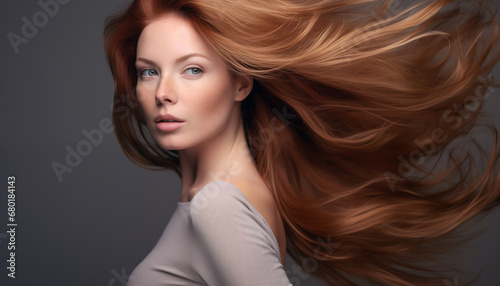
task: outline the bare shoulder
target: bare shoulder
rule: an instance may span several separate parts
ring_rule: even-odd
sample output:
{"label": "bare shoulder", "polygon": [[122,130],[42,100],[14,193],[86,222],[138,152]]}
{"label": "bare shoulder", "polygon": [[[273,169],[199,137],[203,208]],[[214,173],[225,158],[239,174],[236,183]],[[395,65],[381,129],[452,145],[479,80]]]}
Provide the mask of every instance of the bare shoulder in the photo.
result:
{"label": "bare shoulder", "polygon": [[221,191],[230,185],[236,187],[246,199],[258,212],[266,221],[276,235],[276,228],[278,224],[279,216],[272,194],[264,182],[257,179],[234,179],[230,181],[221,180],[209,182],[195,192],[190,199],[191,203],[191,210],[192,214],[196,214],[205,215],[213,209],[218,209],[218,213],[225,211],[231,211],[227,204],[233,204],[237,193],[232,192],[228,190]]}
{"label": "bare shoulder", "polygon": [[244,180],[237,180],[230,182],[234,185],[244,194],[246,198],[259,213],[265,218],[269,225],[276,219],[276,214],[275,212],[276,206],[271,192],[267,186],[262,180],[254,179],[246,179]]}

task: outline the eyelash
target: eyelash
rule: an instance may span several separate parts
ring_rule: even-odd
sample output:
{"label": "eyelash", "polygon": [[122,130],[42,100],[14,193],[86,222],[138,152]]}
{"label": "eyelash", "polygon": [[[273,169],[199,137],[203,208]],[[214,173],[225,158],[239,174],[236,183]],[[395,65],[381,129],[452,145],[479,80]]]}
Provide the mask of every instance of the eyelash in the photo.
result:
{"label": "eyelash", "polygon": [[138,76],[145,77],[153,77],[151,76],[143,76],[143,73],[146,71],[154,71],[157,75],[158,73],[153,69],[142,69],[138,71],[137,74]]}
{"label": "eyelash", "polygon": [[[137,72],[137,76],[144,77],[154,77],[152,76],[145,76],[142,74],[146,71],[154,71],[154,74],[155,72],[157,76],[158,74],[158,72],[156,70],[148,68],[144,69],[142,69]],[[191,67],[189,68],[188,68],[184,71],[186,72],[190,70],[196,70],[200,71],[196,74],[191,74],[194,76],[196,76],[201,74],[205,71],[202,68],[198,67]]]}
{"label": "eyelash", "polygon": [[202,69],[198,67],[192,67],[187,69],[186,70],[186,71],[191,70],[197,70],[200,72],[197,74],[192,74],[195,75],[199,75],[203,73],[204,72],[203,69]]}

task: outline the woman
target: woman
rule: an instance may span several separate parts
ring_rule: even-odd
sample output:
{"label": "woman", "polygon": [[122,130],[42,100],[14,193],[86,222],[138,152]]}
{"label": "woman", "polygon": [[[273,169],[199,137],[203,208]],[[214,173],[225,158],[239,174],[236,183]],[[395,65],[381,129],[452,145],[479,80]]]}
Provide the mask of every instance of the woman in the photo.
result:
{"label": "woman", "polygon": [[[498,204],[500,188],[496,129],[492,128],[494,147],[486,166],[476,166],[469,150],[448,147],[453,139],[468,133],[476,121],[483,103],[491,93],[490,87],[499,85],[487,76],[500,57],[496,21],[486,1],[460,1],[460,5],[447,0],[423,1],[405,9],[395,6],[395,1],[339,0],[282,1],[178,0],[136,0],[123,12],[107,20],[104,35],[106,53],[115,81],[114,126],[122,149],[133,162],[145,168],[174,170],[182,179],[182,188],[177,208],[157,245],[131,275],[128,285],[291,285],[283,269],[285,251],[289,253],[301,267],[332,285],[358,285],[364,283],[383,285],[443,285],[437,268],[421,265],[456,242],[447,240],[462,223]],[[429,164],[447,158],[449,165]]]}

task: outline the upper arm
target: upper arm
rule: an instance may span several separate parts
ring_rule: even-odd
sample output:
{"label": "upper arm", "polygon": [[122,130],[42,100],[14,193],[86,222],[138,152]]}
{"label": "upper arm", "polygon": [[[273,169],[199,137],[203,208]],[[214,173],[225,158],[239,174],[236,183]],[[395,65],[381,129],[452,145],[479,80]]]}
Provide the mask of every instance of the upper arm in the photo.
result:
{"label": "upper arm", "polygon": [[191,216],[195,234],[196,246],[193,250],[194,255],[193,259],[195,268],[205,281],[210,285],[259,285],[263,286],[270,285],[291,285],[287,277],[280,259],[279,249],[273,236],[263,218],[255,213],[242,193],[230,184],[223,184],[210,190],[205,190],[194,197],[191,204]]}

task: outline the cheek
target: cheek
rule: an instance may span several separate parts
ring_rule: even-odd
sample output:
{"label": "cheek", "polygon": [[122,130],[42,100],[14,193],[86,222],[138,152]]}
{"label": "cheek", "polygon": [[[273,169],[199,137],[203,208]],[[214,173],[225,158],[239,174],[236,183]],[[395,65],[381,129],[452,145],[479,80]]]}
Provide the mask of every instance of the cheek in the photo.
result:
{"label": "cheek", "polygon": [[154,94],[149,90],[139,85],[136,89],[137,98],[139,105],[143,112],[146,116],[148,115],[152,107],[152,104],[157,104],[153,101],[155,101]]}
{"label": "cheek", "polygon": [[[197,105],[197,113],[201,115],[203,113],[205,120],[209,120],[213,123],[213,121],[218,121],[225,120],[231,113],[232,107],[234,103],[233,97],[230,89],[227,85],[223,84],[213,84],[213,82],[209,86],[205,86],[204,90],[200,90],[199,97],[192,103]],[[203,118],[200,119],[204,120]]]}
{"label": "cheek", "polygon": [[148,128],[153,132],[151,128],[155,127],[154,126],[152,120],[155,115],[154,113],[155,113],[154,107],[156,103],[155,102],[151,102],[150,98],[149,98],[145,96],[140,97],[138,93],[138,101],[142,119],[145,123]]}
{"label": "cheek", "polygon": [[151,80],[143,81],[137,81],[136,92],[139,101],[151,101],[151,99],[155,100],[154,99],[158,85],[158,80],[150,79]]}
{"label": "cheek", "polygon": [[226,110],[233,105],[234,101],[234,94],[232,94],[232,83],[228,77],[224,76],[219,76],[211,78],[207,78],[205,84],[201,86],[200,94],[203,98],[199,101],[203,101],[205,105],[220,111]]}

